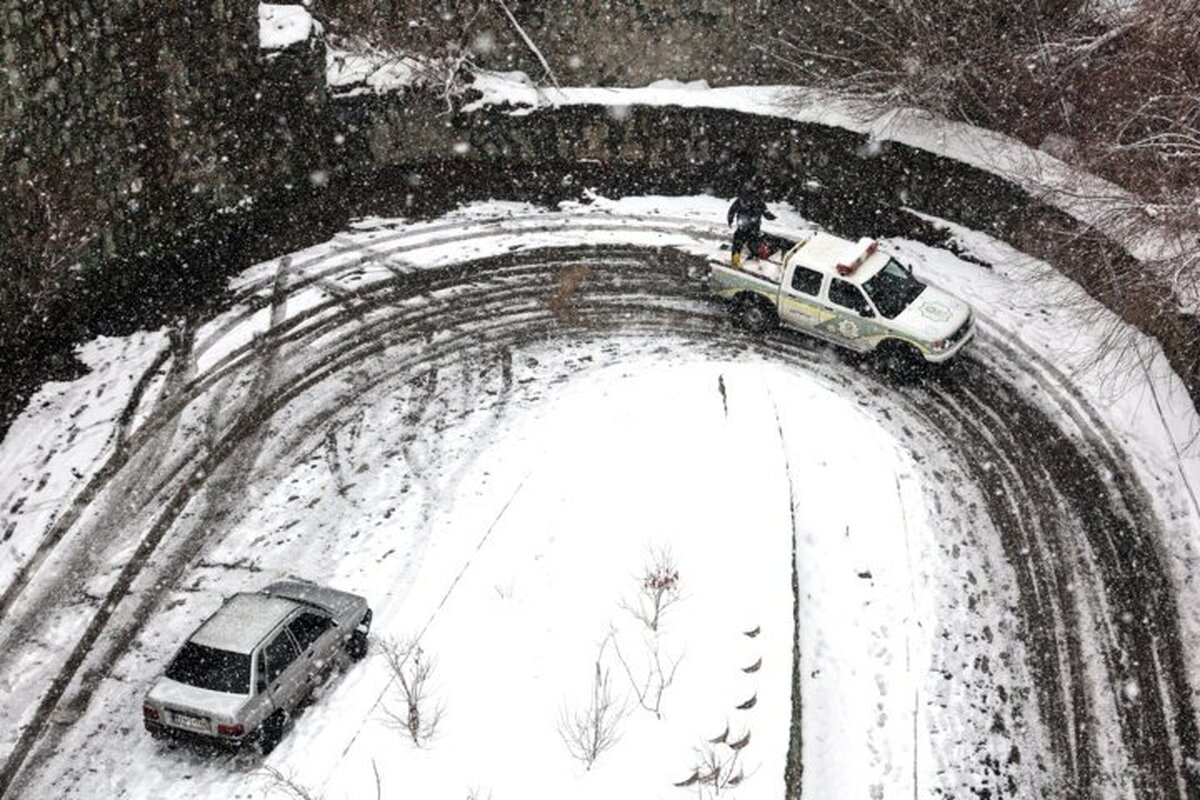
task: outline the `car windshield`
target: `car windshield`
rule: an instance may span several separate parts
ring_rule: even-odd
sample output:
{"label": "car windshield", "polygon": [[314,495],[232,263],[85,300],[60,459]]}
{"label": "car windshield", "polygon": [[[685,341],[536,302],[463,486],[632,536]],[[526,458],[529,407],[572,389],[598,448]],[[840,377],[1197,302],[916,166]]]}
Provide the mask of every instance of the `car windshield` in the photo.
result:
{"label": "car windshield", "polygon": [[188,641],[165,672],[168,678],[191,686],[214,691],[238,694],[249,694],[251,655],[216,649]]}
{"label": "car windshield", "polygon": [[926,287],[894,259],[889,259],[886,265],[874,276],[863,283],[863,287],[874,303],[880,314],[889,319],[895,318],[917,298]]}

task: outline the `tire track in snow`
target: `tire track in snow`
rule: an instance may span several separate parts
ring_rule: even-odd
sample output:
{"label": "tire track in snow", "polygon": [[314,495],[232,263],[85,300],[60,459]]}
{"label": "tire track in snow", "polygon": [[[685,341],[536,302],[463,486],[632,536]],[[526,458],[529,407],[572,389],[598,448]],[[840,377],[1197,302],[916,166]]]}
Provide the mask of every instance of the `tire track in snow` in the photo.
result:
{"label": "tire track in snow", "polygon": [[[974,422],[981,408],[1002,418],[1028,403],[1015,392],[993,396],[997,376],[976,362],[963,379],[976,395],[958,394],[952,384],[937,386],[941,394],[882,382],[851,357],[829,359],[821,346],[779,335],[760,341],[732,335],[694,285],[684,284],[674,266],[663,269],[661,251],[614,247],[568,249],[547,260],[547,251],[530,251],[499,257],[472,259],[469,271],[459,265],[393,275],[384,282],[350,290],[355,302],[339,296],[280,323],[264,334],[285,360],[303,360],[304,367],[288,377],[275,397],[257,403],[228,427],[209,453],[191,452],[183,463],[199,463],[167,508],[178,512],[245,437],[264,427],[276,412],[311,389],[416,337],[430,340],[421,358],[404,360],[370,377],[375,381],[420,370],[440,358],[461,358],[460,348],[504,334],[513,342],[571,334],[541,303],[563,265],[588,261],[600,279],[584,288],[577,319],[583,330],[607,330],[618,336],[673,332],[708,338],[727,337],[731,351],[750,350],[794,364],[833,373],[854,372],[853,380],[881,385],[905,398],[905,411],[967,433],[973,444],[964,450],[968,463],[981,453],[1003,458],[1030,456],[1019,448],[1042,444],[1013,436],[997,437]],[[1063,599],[1069,580],[1055,569],[1052,558],[1035,564],[1021,554],[1029,535],[1055,538],[1037,544],[1048,554],[1067,552],[1076,529],[1061,524],[1063,494],[1075,491],[1072,477],[1038,460],[1039,475],[1053,484],[1039,492],[1010,460],[1006,479],[989,478],[1000,491],[1047,504],[1046,508],[999,504],[991,510],[1003,520],[1014,568],[1028,572],[1021,593],[1031,614]],[[1190,717],[1177,635],[1155,629],[1151,637],[1149,666],[1142,668],[1141,690],[1176,694],[1149,708],[1145,719],[1126,727],[1125,739],[1147,797],[1194,796],[1195,785],[1154,732],[1152,724],[1166,720],[1168,730],[1185,729]],[[1147,580],[1164,625],[1174,625],[1173,609],[1163,604],[1161,568],[1152,556],[1153,520],[1136,495],[1140,487],[1126,464],[1112,462],[1114,481],[1097,480],[1103,489],[1100,500],[1118,494],[1115,509],[1096,516],[1105,537],[1108,523],[1121,521],[1122,547],[1138,551],[1140,572],[1129,575],[1113,562],[1113,546],[1097,538],[1097,557],[1110,582],[1125,581],[1132,587],[1121,595],[1130,601]],[[1084,754],[1070,788],[1075,793],[1088,781],[1093,727],[1090,708],[1079,700],[1080,682],[1073,675],[1065,682],[1048,680],[1041,706],[1051,722],[1079,711],[1085,723],[1059,744],[1059,755],[1071,762],[1071,752]],[[130,437],[129,448],[136,452],[220,382],[254,366],[252,345],[229,354],[178,397],[163,405]],[[127,584],[118,582],[89,627],[80,658],[68,662],[42,706],[54,709],[135,579],[150,560],[140,550],[125,566],[134,570]],[[1071,667],[1079,655],[1069,630],[1080,620],[1065,617],[1045,641],[1059,657],[1043,665],[1047,676]],[[49,711],[30,727],[30,742],[7,761],[0,782],[2,794],[49,716]],[[164,514],[143,543],[151,553],[176,517]],[[304,424],[314,431],[339,412],[335,408],[318,410]],[[646,263],[605,274],[605,262],[619,258]],[[96,489],[99,495],[126,464],[114,463]],[[1089,460],[1076,454],[1074,469],[1092,470]],[[294,293],[314,283],[306,278],[287,287]],[[246,317],[261,308],[257,299],[247,299]],[[304,360],[297,353],[316,345],[316,357]],[[1120,452],[1109,437],[1095,433],[1095,425],[1088,432]],[[455,325],[476,327],[446,337]],[[52,752],[52,731],[40,746]],[[467,289],[455,297],[438,294],[463,287]],[[1143,647],[1143,640],[1133,635],[1129,647]],[[330,266],[324,279],[346,268]],[[407,309],[399,305],[419,298],[421,303]],[[471,285],[485,289],[472,297]],[[1188,742],[1186,729],[1175,738]]]}
{"label": "tire track in snow", "polygon": [[[212,445],[195,448],[205,455],[170,499],[163,502],[163,509],[124,566],[41,700],[31,722],[24,729],[0,773],[0,796],[8,789],[68,689],[87,662],[102,633],[169,530],[195,494],[203,490],[208,479],[248,436],[269,420],[272,414],[313,386],[388,348],[390,339],[424,338],[422,327],[394,326],[390,337],[355,325],[353,335],[333,355],[322,354],[289,381],[280,384],[273,394],[245,412]],[[527,304],[512,315],[515,292],[498,302],[492,292],[481,292],[481,303],[462,305],[452,312],[442,311],[442,321],[476,327],[425,348],[415,357],[393,366],[389,374],[398,374],[439,356],[454,355],[457,348],[512,328],[520,341],[540,326],[549,329],[560,325],[554,315],[538,306],[562,264],[556,261],[538,271],[538,279],[521,289]],[[605,301],[628,295],[617,280],[608,292],[596,292],[601,310],[619,318],[628,313],[623,306]],[[90,675],[102,675],[129,642],[135,630],[126,628],[109,654],[98,665],[88,666]],[[79,714],[89,701],[92,686],[83,686],[69,703]],[[151,578],[142,593],[160,597],[170,583]],[[138,597],[137,622],[143,622],[154,606],[144,597]],[[26,617],[26,626],[42,623],[43,607],[37,607],[37,616]],[[40,747],[50,755],[54,736],[46,736]],[[186,561],[167,559],[165,564],[178,567]],[[498,259],[501,266],[519,255]],[[355,309],[347,315],[353,320],[361,310]],[[685,294],[699,294],[693,286]],[[186,555],[195,556],[199,551],[187,550]],[[489,321],[481,327],[479,318]]]}

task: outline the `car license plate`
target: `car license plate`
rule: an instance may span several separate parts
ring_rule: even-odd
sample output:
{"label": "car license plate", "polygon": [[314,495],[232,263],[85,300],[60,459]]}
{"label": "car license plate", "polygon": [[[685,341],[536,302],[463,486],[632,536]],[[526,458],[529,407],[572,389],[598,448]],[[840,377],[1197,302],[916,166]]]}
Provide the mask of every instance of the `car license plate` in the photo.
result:
{"label": "car license plate", "polygon": [[180,712],[172,712],[172,721],[176,726],[190,731],[202,733],[209,733],[210,729],[209,720],[206,718]]}

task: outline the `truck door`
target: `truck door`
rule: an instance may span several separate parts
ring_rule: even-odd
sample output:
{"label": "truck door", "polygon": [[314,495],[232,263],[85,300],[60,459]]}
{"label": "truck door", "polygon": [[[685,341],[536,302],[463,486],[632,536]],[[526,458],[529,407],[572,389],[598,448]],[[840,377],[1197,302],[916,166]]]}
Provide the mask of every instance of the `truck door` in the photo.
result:
{"label": "truck door", "polygon": [[820,272],[796,264],[788,282],[781,287],[779,308],[780,318],[788,325],[798,328],[814,328],[833,316],[832,312],[825,308],[819,299],[825,276]]}
{"label": "truck door", "polygon": [[852,283],[835,277],[831,281],[828,291],[830,309],[835,312],[828,321],[822,324],[822,331],[828,335],[839,340],[852,349],[865,350],[870,348],[869,338],[877,332],[878,325],[874,322],[875,312],[861,289]]}

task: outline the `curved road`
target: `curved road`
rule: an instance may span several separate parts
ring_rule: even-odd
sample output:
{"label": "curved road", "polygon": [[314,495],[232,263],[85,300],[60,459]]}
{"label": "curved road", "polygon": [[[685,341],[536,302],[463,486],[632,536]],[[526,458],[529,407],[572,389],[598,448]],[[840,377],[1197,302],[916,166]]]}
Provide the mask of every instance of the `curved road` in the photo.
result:
{"label": "curved road", "polygon": [[[956,473],[926,476],[942,489],[945,505],[932,511],[969,539],[984,530],[997,532],[1007,563],[997,574],[1015,574],[1019,629],[1008,633],[1023,640],[1041,726],[1051,735],[1051,758],[1035,796],[1082,799],[1114,781],[1140,799],[1200,797],[1200,782],[1181,754],[1196,753],[1198,738],[1171,591],[1154,544],[1161,533],[1144,492],[1119,446],[1061,375],[984,319],[980,338],[952,368],[920,382],[881,375],[870,363],[786,332],[755,339],[730,328],[721,306],[706,298],[700,279],[705,259],[650,246],[548,246],[415,270],[405,255],[440,242],[469,254],[472,241],[506,232],[655,233],[711,245],[725,232],[659,217],[586,218],[552,214],[425,226],[281,260],[236,288],[230,323],[200,339],[190,330],[176,331],[159,379],[163,388],[148,415],[127,412],[114,454],[57,522],[0,597],[0,676],[22,668],[32,647],[40,654],[21,689],[36,703],[4,709],[21,727],[0,771],[0,796],[14,797],[52,781],[64,797],[81,791],[82,772],[63,765],[61,749],[94,736],[87,710],[107,688],[104,681],[163,603],[254,501],[245,491],[309,457],[352,419],[362,399],[401,382],[408,387],[414,429],[453,417],[492,397],[488,414],[499,415],[512,391],[513,355],[534,343],[605,339],[684,342],[702,357],[733,358],[750,351],[843,386],[900,438],[943,453]],[[952,766],[985,777],[993,796],[1029,796],[1010,773],[1021,757],[1021,721],[1005,718],[1003,698],[980,698],[1014,742],[1010,757]],[[200,369],[205,347],[241,321],[266,318],[264,332]],[[1101,737],[1114,711],[1126,768],[1121,776],[1106,775]],[[976,487],[985,508],[955,507],[955,483]],[[38,648],[38,635],[50,625],[72,632],[69,643]],[[408,458],[437,459],[436,447],[414,433]],[[306,310],[288,314],[302,296]]]}

